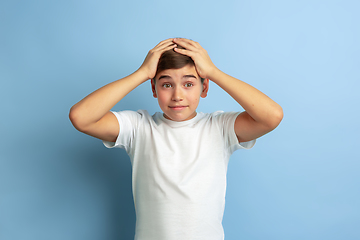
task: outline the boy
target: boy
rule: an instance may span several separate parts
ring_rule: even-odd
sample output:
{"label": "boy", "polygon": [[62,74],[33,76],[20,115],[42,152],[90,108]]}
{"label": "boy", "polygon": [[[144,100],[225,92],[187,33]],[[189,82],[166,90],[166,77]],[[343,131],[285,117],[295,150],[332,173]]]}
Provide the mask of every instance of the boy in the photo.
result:
{"label": "boy", "polygon": [[[95,91],[73,106],[70,111],[70,118],[76,129],[89,135],[102,139],[107,147],[123,147],[131,158],[133,177],[133,192],[137,219],[135,239],[140,240],[216,240],[225,239],[222,224],[225,200],[227,163],[232,152],[240,148],[250,148],[254,145],[255,139],[275,129],[282,119],[283,113],[280,106],[261,92],[249,85],[222,72],[213,64],[207,53],[198,43],[191,40],[175,38],[162,41],[149,52],[140,68],[131,75],[111,83]],[[151,116],[145,111],[135,111],[110,112],[111,108],[132,90],[150,78],[153,94],[163,112]],[[242,113],[228,112],[230,113],[218,112],[207,114],[195,112],[201,97],[206,97],[209,85],[209,79],[216,83],[236,100],[246,110]]]}

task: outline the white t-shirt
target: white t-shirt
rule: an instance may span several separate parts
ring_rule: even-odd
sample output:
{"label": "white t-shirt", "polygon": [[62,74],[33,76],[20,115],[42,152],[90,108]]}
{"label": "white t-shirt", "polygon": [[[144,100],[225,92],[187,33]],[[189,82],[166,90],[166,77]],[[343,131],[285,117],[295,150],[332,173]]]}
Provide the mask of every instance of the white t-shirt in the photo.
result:
{"label": "white t-shirt", "polygon": [[239,144],[234,131],[234,123],[239,112],[215,112],[210,114],[200,113],[190,120],[178,122],[164,118],[162,113],[156,113],[151,117],[147,111],[140,110],[136,112],[130,111],[113,112],[119,121],[120,133],[115,143],[104,142],[106,147],[119,147],[124,148],[130,157],[132,165],[132,180],[133,192],[136,214],[136,240],[224,240],[224,234],[222,223],[225,204],[226,182],[226,174],[229,157],[236,150],[242,148],[251,148],[256,140]]}

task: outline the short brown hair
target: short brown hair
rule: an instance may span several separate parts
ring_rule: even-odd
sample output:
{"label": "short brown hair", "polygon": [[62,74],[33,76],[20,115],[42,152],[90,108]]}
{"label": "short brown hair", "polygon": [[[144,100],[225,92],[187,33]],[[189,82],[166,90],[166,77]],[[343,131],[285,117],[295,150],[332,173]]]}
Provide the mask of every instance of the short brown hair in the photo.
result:
{"label": "short brown hair", "polygon": [[[175,52],[173,48],[162,53],[159,60],[156,73],[155,75],[156,76],[159,72],[169,69],[179,69],[187,65],[194,66],[195,66],[195,64],[192,58],[188,56]],[[177,48],[181,49],[185,49],[183,47],[178,45]],[[201,82],[203,83],[204,79],[205,78],[201,78]],[[155,81],[155,77],[154,78],[153,80]]]}

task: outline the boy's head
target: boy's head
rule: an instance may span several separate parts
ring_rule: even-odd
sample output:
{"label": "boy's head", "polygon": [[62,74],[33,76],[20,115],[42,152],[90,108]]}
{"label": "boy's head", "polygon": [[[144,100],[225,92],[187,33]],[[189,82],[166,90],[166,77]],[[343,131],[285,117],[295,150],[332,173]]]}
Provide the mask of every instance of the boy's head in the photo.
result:
{"label": "boy's head", "polygon": [[[158,73],[164,70],[171,69],[179,69],[187,65],[194,66],[195,66],[195,64],[191,57],[177,53],[172,48],[171,50],[165,51],[161,56],[158,63],[157,70],[155,76],[153,80],[156,82],[156,77]],[[179,45],[176,48],[183,49],[185,48]],[[204,78],[200,78],[202,82],[204,82]]]}
{"label": "boy's head", "polygon": [[[206,97],[208,89],[209,80],[200,78],[196,70],[194,61],[190,57],[177,53],[172,49],[163,53],[160,57],[155,77],[151,81],[153,96],[158,99],[158,102],[160,107],[164,113],[164,117],[176,121],[183,121],[188,120],[196,116],[196,109],[199,103],[200,97]],[[178,48],[182,48],[180,45]]]}

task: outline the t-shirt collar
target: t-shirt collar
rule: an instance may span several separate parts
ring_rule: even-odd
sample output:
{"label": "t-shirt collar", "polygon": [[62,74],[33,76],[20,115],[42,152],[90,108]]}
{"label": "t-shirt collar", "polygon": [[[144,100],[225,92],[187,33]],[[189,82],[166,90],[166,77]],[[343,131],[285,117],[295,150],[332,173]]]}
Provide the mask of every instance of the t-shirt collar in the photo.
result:
{"label": "t-shirt collar", "polygon": [[175,121],[165,118],[163,113],[158,113],[158,118],[165,123],[171,127],[174,127],[172,128],[187,126],[195,124],[198,120],[200,117],[201,119],[201,113],[196,113],[196,116],[188,120],[182,121]]}

